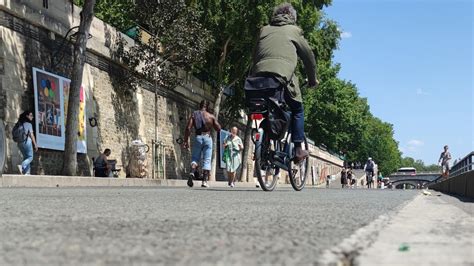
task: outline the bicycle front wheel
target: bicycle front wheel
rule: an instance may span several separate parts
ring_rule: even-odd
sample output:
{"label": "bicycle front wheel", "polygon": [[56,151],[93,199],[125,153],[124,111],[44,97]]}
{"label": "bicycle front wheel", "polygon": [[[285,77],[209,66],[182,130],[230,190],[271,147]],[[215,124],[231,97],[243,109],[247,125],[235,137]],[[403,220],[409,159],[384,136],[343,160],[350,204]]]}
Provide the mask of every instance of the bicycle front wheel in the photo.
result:
{"label": "bicycle front wheel", "polygon": [[[309,162],[309,157],[307,157],[307,158],[300,162],[296,164],[290,159],[287,164],[289,169],[288,173],[291,184],[295,191],[300,191],[304,188],[308,174]],[[309,153],[309,147],[307,142],[306,138],[302,144],[303,149],[308,151]],[[293,159],[295,154],[294,145],[295,144],[291,143],[292,146],[290,150],[293,152],[291,152]]]}

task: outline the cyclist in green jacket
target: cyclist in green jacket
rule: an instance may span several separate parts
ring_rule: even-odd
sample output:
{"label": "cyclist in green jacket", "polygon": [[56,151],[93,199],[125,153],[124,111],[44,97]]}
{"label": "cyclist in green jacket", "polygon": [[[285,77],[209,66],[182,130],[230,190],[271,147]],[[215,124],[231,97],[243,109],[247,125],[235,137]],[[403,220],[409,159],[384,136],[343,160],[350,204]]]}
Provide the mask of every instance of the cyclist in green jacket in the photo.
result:
{"label": "cyclist in green jacket", "polygon": [[303,31],[296,25],[297,13],[291,4],[285,3],[275,7],[270,24],[262,28],[256,47],[254,55],[254,64],[252,70],[254,76],[273,74],[283,84],[287,84],[285,92],[285,101],[291,109],[292,115],[292,140],[295,144],[296,152],[296,162],[302,161],[309,155],[308,152],[302,149],[301,144],[305,139],[304,132],[304,111],[302,101],[302,97],[295,71],[299,57],[303,62],[305,70],[307,75],[309,87],[315,87],[319,83],[316,78],[316,61],[311,48],[303,36]]}

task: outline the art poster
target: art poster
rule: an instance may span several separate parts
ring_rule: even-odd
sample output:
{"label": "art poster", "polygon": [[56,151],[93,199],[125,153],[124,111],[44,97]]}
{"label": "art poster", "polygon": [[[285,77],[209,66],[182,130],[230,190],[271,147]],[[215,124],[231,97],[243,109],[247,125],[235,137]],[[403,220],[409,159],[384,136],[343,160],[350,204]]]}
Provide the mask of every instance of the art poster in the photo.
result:
{"label": "art poster", "polygon": [[40,148],[44,148],[58,150],[64,150],[64,119],[63,98],[61,92],[61,77],[35,68],[33,68],[34,93],[35,95],[35,116],[36,136],[38,145]]}
{"label": "art poster", "polygon": [[[70,80],[65,78],[33,67],[34,97],[35,95],[35,125],[38,147],[43,148],[64,151],[65,141],[65,126],[67,105],[69,93]],[[77,149],[78,153],[87,153],[85,114],[86,103],[85,102],[85,92],[83,87],[81,87],[80,98],[79,123],[78,138]]]}
{"label": "art poster", "polygon": [[[84,88],[85,87],[81,86],[80,91],[80,97],[79,95],[80,100],[78,118],[78,129],[77,136],[78,134],[77,149],[77,153],[87,153],[86,130],[85,104],[85,98],[86,100]],[[68,104],[70,88],[70,80],[64,79],[62,85],[63,92],[64,98],[64,107],[65,113],[64,117],[65,125],[66,126],[68,108]]]}

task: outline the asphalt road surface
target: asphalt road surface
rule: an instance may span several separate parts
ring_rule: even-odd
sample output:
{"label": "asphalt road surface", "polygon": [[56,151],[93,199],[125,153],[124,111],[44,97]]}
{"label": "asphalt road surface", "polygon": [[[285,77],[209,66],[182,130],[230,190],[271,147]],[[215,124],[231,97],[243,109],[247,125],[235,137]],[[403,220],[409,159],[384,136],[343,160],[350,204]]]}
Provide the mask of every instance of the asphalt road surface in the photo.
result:
{"label": "asphalt road surface", "polygon": [[97,188],[11,189],[0,189],[0,265],[145,265],[149,264],[182,265],[222,265],[235,264],[240,265],[273,264],[282,265],[313,264],[326,249],[338,244],[359,228],[368,224],[380,215],[397,209],[416,195],[417,191],[348,189],[306,189],[301,192],[296,192],[290,189],[280,189],[268,194],[257,189],[187,188]]}

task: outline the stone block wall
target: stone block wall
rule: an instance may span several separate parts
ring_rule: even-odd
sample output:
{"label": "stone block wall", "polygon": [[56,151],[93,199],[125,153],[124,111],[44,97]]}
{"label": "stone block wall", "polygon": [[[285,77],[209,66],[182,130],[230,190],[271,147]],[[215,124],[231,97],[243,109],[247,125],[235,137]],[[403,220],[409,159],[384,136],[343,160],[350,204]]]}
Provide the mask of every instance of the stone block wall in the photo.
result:
{"label": "stone block wall", "polygon": [[[187,152],[183,153],[175,140],[183,135],[185,122],[192,109],[196,108],[199,101],[204,98],[208,99],[212,97],[203,90],[204,86],[195,82],[186,87],[178,88],[180,92],[158,89],[155,109],[155,90],[148,85],[133,92],[124,94],[124,85],[119,83],[115,70],[121,66],[104,56],[106,43],[105,38],[100,49],[88,51],[83,80],[86,90],[86,118],[95,117],[99,123],[97,127],[87,126],[87,155],[78,155],[79,163],[79,175],[92,175],[92,158],[97,156],[105,148],[112,149],[111,159],[116,159],[120,168],[124,169],[120,175],[125,176],[129,158],[131,141],[139,138],[151,148],[156,129],[156,137],[165,144],[166,178],[179,178],[184,170],[190,164],[185,161],[190,158]],[[71,55],[72,47],[68,42],[61,53],[57,54],[57,49],[63,44],[60,36],[51,37],[50,30],[36,25],[3,6],[0,10],[0,48],[0,109],[0,114],[5,121],[9,133],[23,110],[34,110],[34,93],[32,77],[32,66],[63,76],[69,77],[72,61]],[[63,152],[44,149],[35,154],[32,169],[33,174],[60,174],[62,164]],[[6,173],[16,173],[16,165],[21,162],[21,155],[8,133]],[[148,154],[148,173],[152,176],[152,154],[151,149]],[[64,58],[57,66],[52,67],[51,61],[54,55]],[[46,21],[54,21],[55,29],[61,19],[50,18]],[[30,5],[26,10],[33,12]],[[155,127],[155,110],[157,115],[157,119]],[[96,22],[95,29],[101,24]],[[14,9],[16,2],[11,2]]]}
{"label": "stone block wall", "polygon": [[[94,17],[91,28],[92,37],[88,42],[87,60],[84,69],[83,83],[86,91],[86,114],[87,154],[78,155],[79,175],[92,175],[92,159],[107,147],[112,150],[111,159],[117,159],[117,167],[124,170],[119,174],[124,178],[130,157],[130,148],[133,140],[140,139],[150,147],[147,157],[148,163],[148,176],[152,177],[153,161],[152,143],[155,139],[164,145],[163,154],[165,164],[163,173],[157,173],[156,178],[182,178],[189,169],[190,153],[181,149],[175,140],[183,136],[187,118],[202,99],[213,100],[214,96],[209,93],[209,87],[192,76],[186,75],[187,85],[170,90],[155,87],[151,84],[144,82],[142,86],[135,91],[129,89],[126,84],[120,82],[122,66],[113,59],[115,42],[119,36],[130,46],[134,41],[117,32],[114,28]],[[32,73],[32,66],[69,78],[72,66],[72,44],[62,39],[68,29],[79,24],[79,7],[72,9],[69,0],[50,1],[48,9],[43,9],[39,1],[0,0],[0,118],[6,122],[6,132],[10,132],[20,113],[24,110],[34,110],[34,99]],[[33,174],[59,175],[61,171],[63,152],[44,149],[35,154],[32,171]],[[338,171],[341,161],[313,147],[312,165],[318,166],[317,173],[321,176]],[[16,173],[16,166],[22,159],[15,144],[8,133],[7,150],[7,159],[5,173]],[[249,177],[253,177],[253,162],[250,154],[247,160]],[[91,127],[87,120],[92,117],[97,119],[98,126]],[[218,167],[217,180],[224,180],[224,173]]]}

